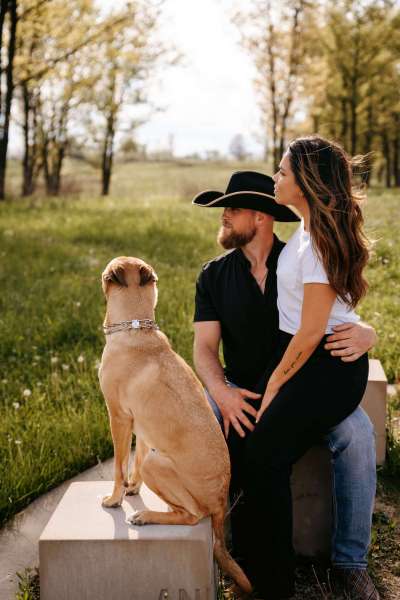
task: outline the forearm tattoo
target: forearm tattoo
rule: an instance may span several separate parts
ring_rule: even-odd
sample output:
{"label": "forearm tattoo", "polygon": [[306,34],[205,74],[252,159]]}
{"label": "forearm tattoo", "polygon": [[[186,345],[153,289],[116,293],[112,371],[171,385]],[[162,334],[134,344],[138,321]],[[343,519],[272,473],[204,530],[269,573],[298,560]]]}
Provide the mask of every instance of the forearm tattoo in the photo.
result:
{"label": "forearm tattoo", "polygon": [[284,369],[284,375],[287,375],[294,367],[298,361],[300,357],[302,354],[301,350],[297,355],[293,362],[291,364],[287,369]]}

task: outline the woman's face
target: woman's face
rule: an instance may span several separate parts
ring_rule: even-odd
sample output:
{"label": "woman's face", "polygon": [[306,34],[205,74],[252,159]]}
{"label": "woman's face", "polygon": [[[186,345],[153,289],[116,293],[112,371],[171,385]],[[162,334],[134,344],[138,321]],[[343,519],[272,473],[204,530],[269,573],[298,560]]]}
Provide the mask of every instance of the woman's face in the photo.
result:
{"label": "woman's face", "polygon": [[285,205],[291,204],[298,207],[304,203],[305,199],[300,189],[295,180],[294,174],[291,168],[289,157],[289,152],[287,151],[283,156],[279,166],[279,170],[273,177],[275,184],[274,188],[275,190],[275,198],[277,203]]}

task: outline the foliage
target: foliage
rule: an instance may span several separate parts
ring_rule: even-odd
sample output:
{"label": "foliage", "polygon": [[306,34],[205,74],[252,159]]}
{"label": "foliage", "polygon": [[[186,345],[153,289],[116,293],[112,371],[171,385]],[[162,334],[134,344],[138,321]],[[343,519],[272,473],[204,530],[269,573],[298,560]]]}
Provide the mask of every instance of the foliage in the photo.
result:
{"label": "foliage", "polygon": [[310,109],[314,120],[315,128],[341,140],[351,154],[375,152],[376,168],[386,170],[386,183],[400,185],[399,170],[399,155],[400,143],[398,129],[400,114],[399,97],[397,91],[400,82],[398,69],[400,57],[398,45],[395,41],[400,13],[398,3],[358,2],[354,0],[341,0],[327,3],[325,18],[325,34],[321,40],[319,56],[307,87],[315,87]]}
{"label": "foliage", "polygon": [[18,590],[15,596],[15,600],[40,600],[40,594],[39,573],[38,569],[27,568],[21,573],[17,572],[18,582]]}
{"label": "foliage", "polygon": [[[291,137],[316,132],[339,140],[350,154],[369,153],[379,179],[384,180],[387,186],[400,186],[400,127],[399,78],[400,48],[397,35],[400,19],[400,4],[396,1],[381,2],[350,0],[327,0],[323,2],[294,0],[286,0],[277,7],[268,0],[253,0],[235,19],[242,32],[243,42],[253,60],[257,74],[255,84],[261,107],[266,148],[272,156],[272,163],[276,165]],[[370,180],[367,172],[364,179]]]}
{"label": "foliage", "polygon": [[[135,0],[117,9],[101,10],[94,0],[72,0],[66,3],[61,0],[19,0],[14,64],[10,71],[14,78],[10,93],[19,100],[16,121],[23,128],[24,144],[22,195],[34,193],[41,171],[44,176],[47,194],[57,195],[60,191],[63,165],[70,141],[76,146],[77,138],[85,141],[86,149],[92,139],[93,124],[101,141],[100,148],[96,147],[98,165],[103,167],[103,192],[107,193],[111,174],[114,138],[121,126],[121,109],[144,101],[145,79],[153,72],[155,62],[165,56],[166,46],[155,39],[162,3]],[[6,141],[2,146],[0,138],[0,198],[2,194],[1,160],[6,158]]]}
{"label": "foliage", "polygon": [[317,3],[310,0],[286,0],[278,7],[268,0],[253,0],[248,8],[242,10],[234,16],[234,22],[239,26],[242,36],[242,43],[252,57],[256,70],[255,88],[259,99],[265,133],[265,155],[271,154],[273,169],[276,171],[287,142],[287,138],[294,121],[294,114],[300,107],[299,102],[302,83],[310,65],[310,53],[316,30],[314,15]]}
{"label": "foliage", "polygon": [[[192,352],[192,317],[195,280],[201,264],[221,251],[215,241],[221,211],[191,206],[187,192],[189,182],[193,193],[206,188],[224,189],[228,176],[234,168],[233,164],[181,163],[134,163],[118,167],[115,196],[101,200],[93,196],[90,170],[78,163],[68,165],[70,173],[78,173],[88,192],[79,198],[35,199],[34,204],[7,202],[1,207],[0,244],[0,282],[2,290],[0,306],[0,508],[2,521],[20,510],[34,498],[67,478],[111,454],[112,448],[106,410],[98,386],[96,369],[104,343],[101,325],[104,314],[104,304],[100,284],[100,273],[110,259],[118,255],[136,255],[148,260],[158,272],[160,295],[156,318],[176,349],[190,364]],[[367,229],[378,241],[367,273],[372,289],[360,308],[361,315],[376,327],[380,340],[372,355],[380,358],[391,382],[399,378],[399,332],[393,328],[399,313],[400,286],[398,240],[395,233],[399,217],[398,201],[393,193],[373,190],[367,208]],[[279,224],[278,233],[286,240],[294,224]],[[242,168],[260,166],[241,163]]]}

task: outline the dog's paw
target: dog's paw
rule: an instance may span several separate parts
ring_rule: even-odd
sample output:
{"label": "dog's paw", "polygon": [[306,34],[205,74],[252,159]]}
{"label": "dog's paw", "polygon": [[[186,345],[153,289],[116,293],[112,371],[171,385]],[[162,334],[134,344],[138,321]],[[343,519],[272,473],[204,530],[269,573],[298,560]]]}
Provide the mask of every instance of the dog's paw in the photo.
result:
{"label": "dog's paw", "polygon": [[129,483],[125,491],[125,494],[128,496],[135,495],[139,494],[141,483]]}
{"label": "dog's paw", "polygon": [[119,499],[112,496],[107,496],[103,498],[102,502],[102,506],[108,508],[116,508],[120,507],[122,503],[122,499]]}
{"label": "dog's paw", "polygon": [[133,525],[137,525],[139,526],[144,525],[148,523],[147,516],[148,511],[138,511],[132,515],[128,518],[129,523]]}

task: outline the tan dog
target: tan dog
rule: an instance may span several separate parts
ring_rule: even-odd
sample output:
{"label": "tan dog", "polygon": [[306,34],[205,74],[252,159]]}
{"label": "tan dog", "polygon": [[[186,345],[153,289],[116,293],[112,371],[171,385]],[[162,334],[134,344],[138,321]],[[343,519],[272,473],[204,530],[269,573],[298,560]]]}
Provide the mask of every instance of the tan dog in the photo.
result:
{"label": "tan dog", "polygon": [[[227,551],[224,540],[224,521],[230,477],[230,460],[224,437],[207,401],[201,384],[185,361],[173,351],[165,335],[156,328],[115,331],[108,335],[99,372],[100,385],[107,403],[114,446],[115,480],[113,494],[102,500],[105,507],[119,507],[125,494],[137,494],[142,481],[171,507],[172,512],[140,511],[133,515],[131,522],[137,526],[151,523],[193,525],[211,514],[214,536],[214,555],[222,570],[229,575],[244,592],[251,592],[251,585],[244,573]],[[109,327],[123,322],[147,320],[154,321],[154,311],[157,300],[156,276],[152,268],[140,259],[120,256],[109,263],[102,275],[102,286],[107,299],[105,331],[110,332],[125,326]],[[128,462],[133,430],[136,436],[136,449],[132,471],[128,479]]]}

